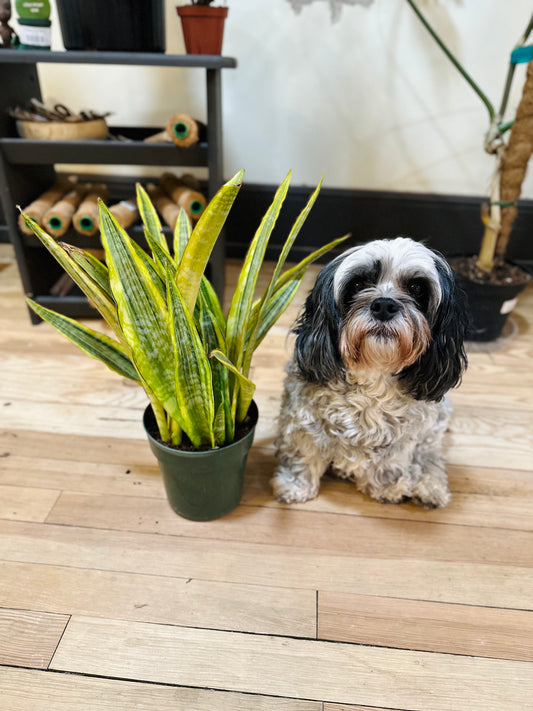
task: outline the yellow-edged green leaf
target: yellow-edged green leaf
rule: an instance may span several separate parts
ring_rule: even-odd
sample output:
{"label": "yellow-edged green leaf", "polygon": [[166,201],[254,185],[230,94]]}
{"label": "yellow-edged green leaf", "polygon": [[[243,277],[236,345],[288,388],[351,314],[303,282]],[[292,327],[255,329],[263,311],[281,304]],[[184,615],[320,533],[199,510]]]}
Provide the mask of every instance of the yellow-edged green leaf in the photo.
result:
{"label": "yellow-edged green leaf", "polygon": [[214,350],[210,353],[210,357],[214,357],[230,371],[237,379],[240,385],[240,394],[239,403],[237,411],[237,421],[242,422],[246,416],[250,405],[252,401],[255,390],[255,384],[241,373],[229,359],[225,354],[218,350]]}
{"label": "yellow-edged green leaf", "polygon": [[277,191],[271,205],[263,218],[247,253],[232,300],[227,320],[226,339],[229,359],[239,369],[244,359],[244,349],[247,326],[253,306],[253,298],[259,272],[262,265],[267,245],[289,187],[290,177],[290,172]]}
{"label": "yellow-edged green leaf", "polygon": [[135,240],[131,240],[131,245],[137,256],[143,263],[154,284],[163,298],[166,298],[165,274],[161,266],[154,261],[142,248]]}
{"label": "yellow-edged green leaf", "polygon": [[313,252],[302,260],[297,264],[282,274],[281,275],[274,286],[274,292],[280,289],[286,284],[294,279],[304,275],[307,269],[311,264],[322,256],[342,243],[352,235],[347,234],[334,240]]}
{"label": "yellow-edged green leaf", "polygon": [[144,232],[147,242],[152,252],[155,264],[159,266],[158,273],[166,273],[167,268],[171,270],[174,277],[176,273],[176,267],[171,257],[168,252],[162,249],[158,242],[154,239],[149,231],[145,229]]}
{"label": "yellow-edged green leaf", "polygon": [[170,273],[167,283],[173,347],[176,355],[175,365],[176,391],[183,422],[182,427],[196,448],[206,444],[215,447],[213,424],[215,414],[211,368],[201,340],[192,317]]}
{"label": "yellow-edged green leaf", "polygon": [[267,334],[270,329],[290,304],[297,292],[301,282],[302,277],[299,277],[286,284],[273,295],[270,299],[267,307],[262,313],[258,329],[255,334],[255,341],[253,349],[257,348]]}
{"label": "yellow-edged green leaf", "polygon": [[109,276],[107,267],[91,253],[69,244],[61,242],[58,243],[76,263],[79,267],[83,269],[88,276],[92,278],[111,299],[113,298],[109,282]]}
{"label": "yellow-edged green leaf", "polygon": [[224,404],[222,401],[217,409],[213,425],[215,439],[220,445],[226,441],[231,442],[233,438],[231,440],[227,439],[226,430],[226,416],[225,411]]}
{"label": "yellow-edged green leaf", "polygon": [[241,170],[217,192],[205,209],[193,230],[180,262],[177,281],[179,290],[190,312],[193,312],[202,278],[212,250],[242,183],[243,171]]}
{"label": "yellow-edged green leaf", "polygon": [[139,382],[139,377],[127,353],[122,345],[103,334],[97,332],[68,317],[41,306],[31,299],[26,299],[33,311],[88,355],[103,362],[107,367],[124,377]]}
{"label": "yellow-edged green leaf", "polygon": [[145,189],[138,183],[136,187],[137,191],[137,202],[140,215],[146,231],[149,233],[153,241],[157,243],[162,250],[170,257],[167,241],[163,233],[161,223],[158,214]]}
{"label": "yellow-edged green leaf", "polygon": [[181,415],[177,401],[174,373],[174,355],[169,316],[165,300],[154,282],[145,262],[139,256],[132,241],[100,200],[100,220],[102,244],[105,250],[110,279],[110,283],[117,306],[122,331],[125,339],[131,350],[132,359],[142,379],[167,412],[182,426]]}
{"label": "yellow-edged green leaf", "polygon": [[121,334],[117,314],[117,310],[114,302],[107,294],[104,289],[86,273],[85,269],[80,267],[55,240],[51,237],[33,220],[22,212],[26,224],[34,233],[67,273],[79,287],[117,335]]}
{"label": "yellow-edged green leaf", "polygon": [[208,310],[217,330],[217,335],[219,346],[222,350],[225,350],[225,340],[226,322],[216,293],[210,282],[204,277],[201,282],[200,291],[203,302]]}
{"label": "yellow-edged green leaf", "polygon": [[[222,315],[222,329],[211,307],[219,307],[218,300],[208,281],[204,277],[200,290],[195,309],[194,315],[203,344],[205,353],[209,353],[215,348],[225,353],[224,320]],[[221,444],[226,441],[233,442],[235,424],[232,417],[228,371],[218,361],[211,359],[209,361],[212,371],[214,402],[216,415],[214,424],[216,441]],[[214,300],[209,299],[214,296]]]}
{"label": "yellow-edged green leaf", "polygon": [[191,233],[191,224],[186,212],[185,209],[181,208],[174,230],[173,239],[174,258],[176,266],[179,266],[186,247],[189,241]]}
{"label": "yellow-edged green leaf", "polygon": [[[258,309],[252,308],[250,318],[246,328],[250,333],[249,342],[245,349],[243,361],[243,373],[248,374],[250,367],[253,353],[258,344],[258,333],[261,323],[266,323],[263,317],[265,312],[269,305],[271,297],[274,291],[275,285],[292,246],[317,198],[322,184],[321,180],[293,225],[282,249],[272,276],[266,289],[260,301]],[[270,321],[270,326],[273,325],[274,321]],[[269,312],[272,316],[273,311]]]}

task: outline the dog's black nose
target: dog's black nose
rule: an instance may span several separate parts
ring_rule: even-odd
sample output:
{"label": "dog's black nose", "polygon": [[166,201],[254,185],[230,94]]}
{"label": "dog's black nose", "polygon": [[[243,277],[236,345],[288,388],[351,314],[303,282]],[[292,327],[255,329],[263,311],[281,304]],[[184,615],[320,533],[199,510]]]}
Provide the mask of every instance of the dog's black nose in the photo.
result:
{"label": "dog's black nose", "polygon": [[390,298],[382,297],[376,299],[371,303],[370,308],[372,315],[377,319],[381,321],[387,321],[392,319],[401,309],[401,304]]}

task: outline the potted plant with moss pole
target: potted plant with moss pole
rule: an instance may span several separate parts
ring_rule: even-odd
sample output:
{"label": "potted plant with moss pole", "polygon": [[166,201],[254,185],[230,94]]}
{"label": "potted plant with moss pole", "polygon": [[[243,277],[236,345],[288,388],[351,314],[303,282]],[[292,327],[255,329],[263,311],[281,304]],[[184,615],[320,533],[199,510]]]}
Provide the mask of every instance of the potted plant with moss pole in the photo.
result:
{"label": "potted plant with moss pole", "polygon": [[177,6],[176,10],[181,22],[187,54],[221,55],[224,30],[224,25],[228,12],[228,7],[211,7],[214,0],[192,0],[192,4]]}
{"label": "potted plant with moss pole", "polygon": [[89,355],[98,359],[120,375],[141,384],[150,402],[143,417],[151,448],[159,462],[169,502],[177,513],[192,520],[209,520],[227,513],[239,503],[247,454],[251,445],[258,411],[253,400],[255,386],[248,377],[253,353],[295,294],[308,265],[347,238],[342,237],[316,251],[291,268],[282,271],[290,249],[318,195],[319,185],[292,227],[264,293],[258,299],[254,296],[267,245],[289,187],[290,173],[279,187],[251,242],[226,317],[205,272],[209,257],[240,187],[243,170],[222,187],[201,215],[193,231],[183,209],[177,222],[170,251],[155,209],[143,188],[137,185],[137,199],[150,252],[146,252],[121,228],[104,204],[100,201],[100,225],[105,264],[90,253],[56,241],[25,215],[26,223],[93,303],[115,336],[110,337],[28,299],[29,307]]}
{"label": "potted plant with moss pole", "polygon": [[[491,341],[499,338],[509,313],[514,308],[518,296],[530,280],[529,275],[519,267],[506,261],[506,252],[517,211],[517,205],[530,156],[533,150],[533,47],[524,45],[533,29],[533,16],[512,52],[502,99],[498,111],[446,46],[419,10],[413,0],[406,0],[436,42],[482,100],[489,113],[489,124],[484,143],[485,150],[496,159],[491,185],[490,203],[482,207],[483,235],[478,254],[473,256],[465,255],[452,261],[452,265],[458,277],[458,283],[467,294],[472,317],[472,328],[468,338],[479,341]],[[528,62],[528,66],[522,96],[514,120],[504,121],[511,86],[516,64]],[[511,132],[506,142],[506,134]]]}

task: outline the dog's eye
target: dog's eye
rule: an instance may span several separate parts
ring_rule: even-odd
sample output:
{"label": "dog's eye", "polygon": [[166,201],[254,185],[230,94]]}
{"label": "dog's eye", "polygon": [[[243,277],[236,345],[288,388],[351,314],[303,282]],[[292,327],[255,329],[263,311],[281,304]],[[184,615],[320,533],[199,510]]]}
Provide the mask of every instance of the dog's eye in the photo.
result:
{"label": "dog's eye", "polygon": [[419,298],[426,294],[426,290],[425,283],[419,279],[415,279],[410,281],[407,285],[407,289],[410,294],[415,298]]}

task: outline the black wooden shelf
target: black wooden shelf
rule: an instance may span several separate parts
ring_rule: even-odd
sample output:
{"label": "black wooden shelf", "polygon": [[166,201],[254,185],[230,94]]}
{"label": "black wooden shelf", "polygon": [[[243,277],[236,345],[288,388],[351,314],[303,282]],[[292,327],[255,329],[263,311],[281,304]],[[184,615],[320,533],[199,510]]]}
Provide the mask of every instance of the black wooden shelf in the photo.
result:
{"label": "black wooden shelf", "polygon": [[38,140],[15,138],[0,138],[0,149],[8,162],[13,165],[42,165],[58,163],[138,165],[177,166],[189,167],[193,166],[208,167],[208,144],[198,144],[185,149],[174,144],[131,142],[108,140],[72,141]]}
{"label": "black wooden shelf", "polygon": [[160,53],[144,53],[112,51],[58,51],[36,50],[14,50],[2,50],[1,54],[0,63],[21,64],[33,64],[40,63],[124,65],[213,69],[234,68],[238,65],[235,58],[216,55],[172,55]]}
{"label": "black wooden shelf", "polygon": [[[5,225],[0,225],[1,232],[7,232],[14,248],[25,292],[41,304],[72,317],[98,316],[82,294],[55,296],[49,292],[61,274],[61,269],[36,238],[22,234],[18,228],[16,205],[27,205],[57,179],[55,164],[101,164],[207,168],[206,192],[210,199],[223,183],[222,152],[221,69],[237,67],[236,59],[230,57],[199,55],[168,55],[160,53],[107,52],[91,51],[1,50],[0,55],[0,68],[3,89],[0,93],[0,199]],[[16,136],[14,120],[8,116],[7,110],[15,105],[26,106],[32,97],[42,99],[37,67],[40,63],[139,66],[148,66],[205,70],[207,117],[207,142],[182,149],[172,143],[144,143],[144,138],[160,131],[162,127],[110,127],[110,133],[115,139],[83,141],[44,141],[24,139]],[[223,295],[225,248],[223,240],[219,239],[213,251],[209,267],[211,280],[219,296]],[[82,247],[99,246],[99,238],[82,237],[71,231],[62,240]],[[120,199],[132,197],[134,180],[130,179],[114,197]],[[139,243],[144,244],[143,228],[138,225],[130,229],[130,233]],[[176,105],[176,111],[186,111],[186,107]],[[113,176],[104,176],[105,182],[113,181]],[[40,320],[30,311],[32,322]],[[115,140],[118,134],[127,140]],[[86,87],[89,101],[90,87]]]}

